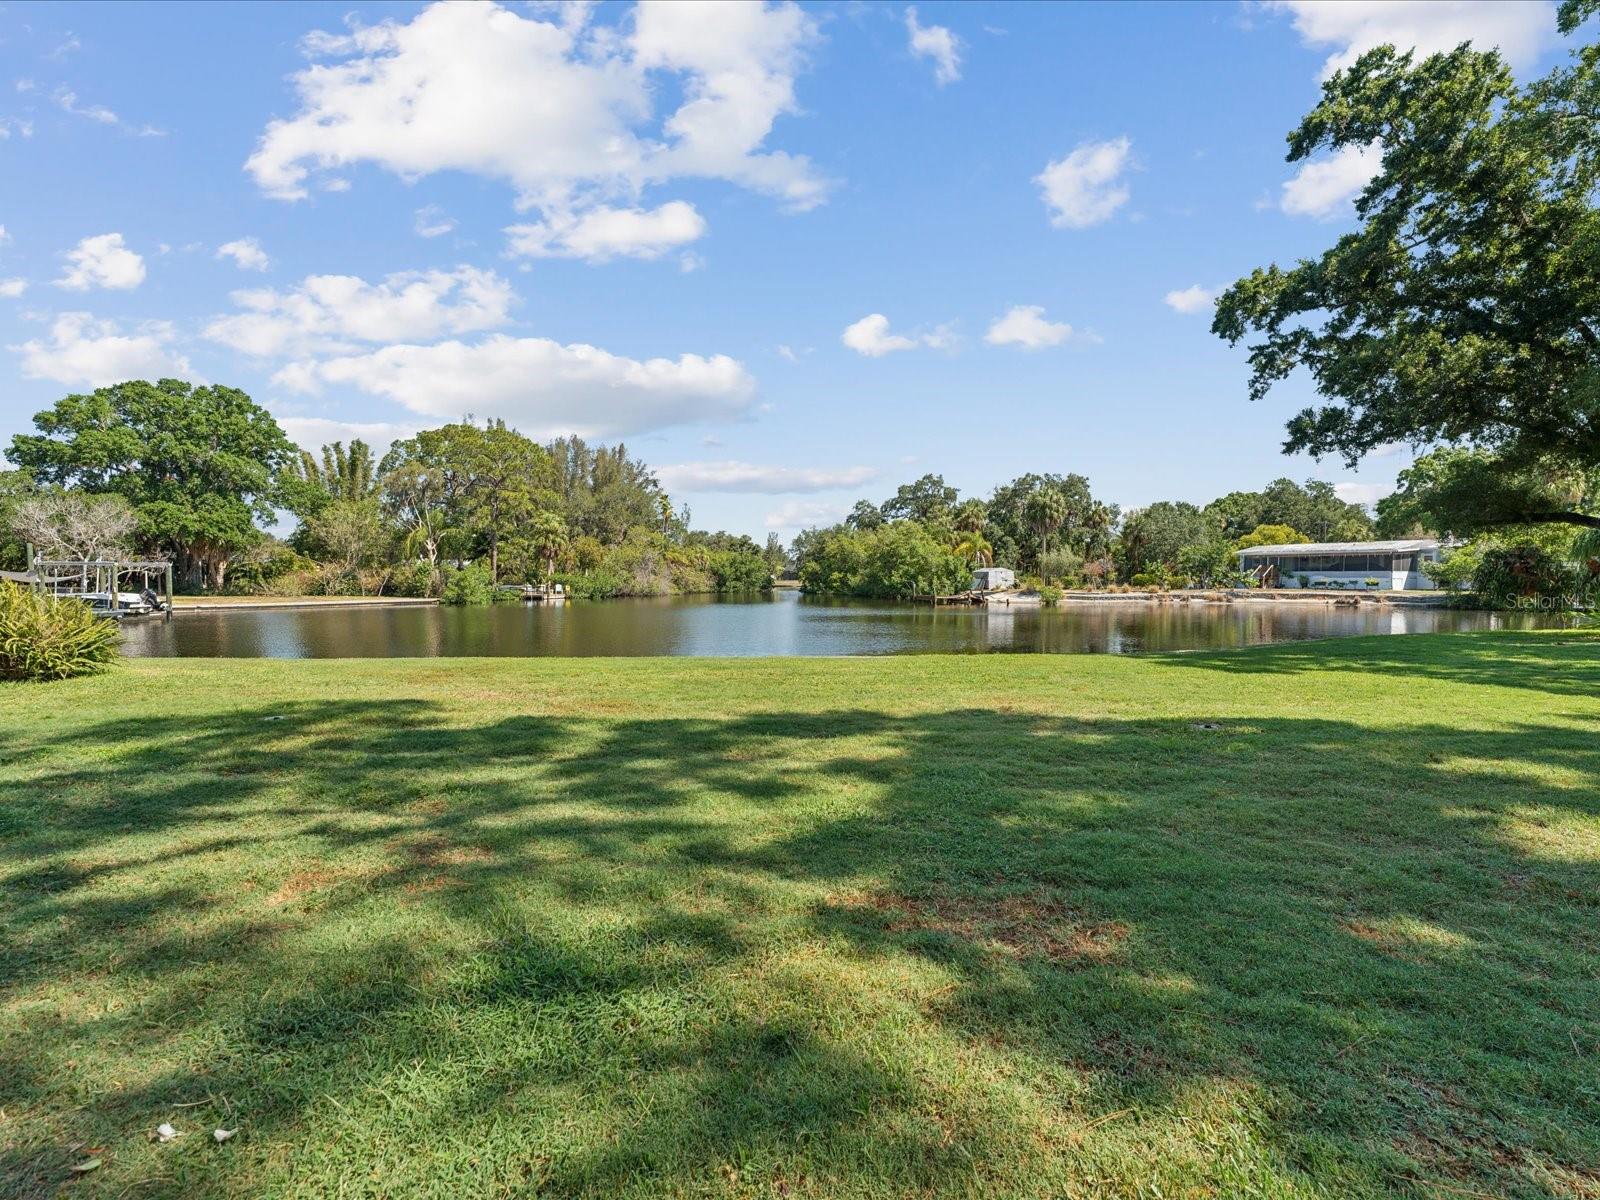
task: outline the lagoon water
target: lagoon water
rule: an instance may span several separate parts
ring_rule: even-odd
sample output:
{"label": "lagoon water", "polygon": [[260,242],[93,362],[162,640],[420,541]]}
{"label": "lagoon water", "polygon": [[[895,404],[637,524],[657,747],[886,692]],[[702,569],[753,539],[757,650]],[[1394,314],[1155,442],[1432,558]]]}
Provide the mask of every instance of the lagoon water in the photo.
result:
{"label": "lagoon water", "polygon": [[949,608],[802,597],[791,591],[760,598],[687,597],[464,608],[422,606],[177,612],[171,621],[130,621],[124,630],[124,650],[129,655],[270,658],[457,656],[783,656],[1001,652],[1108,653],[1218,649],[1337,636],[1532,627],[1560,623],[1557,617],[1370,605],[1342,607],[1310,602],[1166,603],[1115,601],[1064,605],[1055,609]]}

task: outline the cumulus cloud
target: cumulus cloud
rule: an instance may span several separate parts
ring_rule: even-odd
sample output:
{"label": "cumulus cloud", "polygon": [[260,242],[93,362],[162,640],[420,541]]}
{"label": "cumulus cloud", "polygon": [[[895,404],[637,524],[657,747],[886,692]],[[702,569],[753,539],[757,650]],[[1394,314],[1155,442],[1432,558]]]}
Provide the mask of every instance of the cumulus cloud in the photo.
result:
{"label": "cumulus cloud", "polygon": [[353,349],[353,343],[420,339],[485,330],[504,324],[515,297],[510,284],[495,272],[462,265],[454,270],[393,273],[375,284],[355,276],[314,275],[287,291],[268,288],[235,291],[231,297],[244,312],[214,318],[203,331],[206,338],[257,357],[339,352]]}
{"label": "cumulus cloud", "polygon": [[[942,325],[929,332],[908,337],[890,332],[889,319],[882,313],[872,313],[849,325],[842,333],[841,340],[844,345],[867,357],[881,357],[890,353],[924,347],[936,349],[950,349],[956,344],[957,339],[951,325]],[[793,362],[792,351],[787,356]]]}
{"label": "cumulus cloud", "polygon": [[1382,147],[1376,144],[1364,146],[1346,146],[1330,155],[1304,163],[1292,178],[1282,185],[1280,207],[1285,214],[1328,220],[1347,215],[1351,212],[1351,204],[1378,171],[1382,160]]}
{"label": "cumulus cloud", "polygon": [[1084,142],[1062,159],[1049,163],[1041,174],[1035,178],[1051,211],[1051,225],[1060,228],[1085,228],[1107,220],[1130,199],[1130,189],[1122,178],[1131,161],[1131,141],[1125,136],[1102,142]]}
{"label": "cumulus cloud", "polygon": [[436,205],[428,205],[415,211],[414,217],[414,233],[424,238],[432,238],[451,233],[457,226],[456,220],[448,216]]}
{"label": "cumulus cloud", "polygon": [[335,441],[346,442],[357,439],[366,442],[380,458],[394,442],[410,437],[418,430],[419,426],[386,422],[352,422],[328,418],[299,416],[277,416],[278,422],[292,442],[302,447],[313,450]]}
{"label": "cumulus cloud", "polygon": [[1347,481],[1334,484],[1334,491],[1339,498],[1347,502],[1370,506],[1395,490],[1393,484],[1369,483]]}
{"label": "cumulus cloud", "polygon": [[760,465],[739,461],[726,460],[684,463],[664,466],[655,471],[661,486],[673,491],[776,494],[818,492],[859,486],[877,477],[876,469],[862,466],[837,469],[805,468]]}
{"label": "cumulus cloud", "polygon": [[1047,321],[1043,307],[1018,305],[1013,307],[992,322],[985,336],[985,342],[997,346],[1016,346],[1026,350],[1037,350],[1062,344],[1072,340],[1087,341],[1099,341],[1094,335],[1076,331],[1070,324]]}
{"label": "cumulus cloud", "polygon": [[218,247],[215,257],[232,259],[241,270],[266,271],[270,265],[270,259],[255,237],[245,237],[224,244]]}
{"label": "cumulus cloud", "polygon": [[933,60],[937,85],[943,86],[960,79],[960,41],[948,28],[937,25],[921,26],[914,6],[906,9],[906,21],[910,50],[915,55]]}
{"label": "cumulus cloud", "polygon": [[795,500],[787,502],[775,510],[767,513],[764,520],[765,529],[779,531],[797,531],[807,528],[832,525],[843,519],[848,510],[845,505],[827,502]]}
{"label": "cumulus cloud", "polygon": [[682,201],[670,201],[653,210],[599,206],[578,215],[567,214],[553,215],[539,222],[507,226],[509,255],[522,257],[572,257],[599,263],[617,257],[650,259],[703,237],[707,225],[693,205]]}
{"label": "cumulus cloud", "polygon": [[1167,292],[1164,297],[1164,303],[1175,311],[1184,314],[1194,314],[1208,311],[1214,307],[1216,300],[1216,292],[1196,284],[1186,288]]}
{"label": "cumulus cloud", "polygon": [[1332,49],[1321,70],[1323,79],[1352,64],[1363,52],[1386,43],[1421,55],[1450,50],[1465,41],[1482,48],[1498,48],[1514,67],[1527,66],[1557,40],[1555,5],[1547,0],[1348,0],[1269,0],[1267,8],[1289,14],[1296,31],[1306,46]]}
{"label": "cumulus cloud", "polygon": [[122,233],[108,233],[82,239],[75,248],[66,254],[68,270],[56,283],[58,287],[80,291],[98,288],[126,290],[134,288],[144,281],[146,273],[144,262],[140,255],[125,246]]}
{"label": "cumulus cloud", "polygon": [[571,434],[595,438],[627,436],[684,424],[739,418],[749,411],[755,382],[740,362],[724,355],[635,360],[584,344],[563,345],[550,339],[495,335],[471,345],[455,339],[432,345],[396,344],[365,353],[292,363],[275,374],[273,382],[296,391],[316,392],[326,385],[345,386],[395,401],[428,419],[502,418],[531,436],[543,438]]}
{"label": "cumulus cloud", "polygon": [[28,378],[47,379],[66,385],[103,386],[138,378],[195,377],[187,360],[168,349],[175,336],[169,323],[149,323],[133,334],[123,334],[115,322],[97,319],[87,312],[61,313],[53,322],[48,340],[36,339],[9,348],[21,355],[21,373]]}
{"label": "cumulus cloud", "polygon": [[[536,210],[559,248],[561,227],[598,208],[643,215],[631,207],[645,187],[683,177],[720,179],[776,197],[789,209],[807,209],[823,201],[828,185],[806,158],[762,148],[778,117],[797,110],[794,82],[817,35],[816,22],[795,4],[645,0],[619,25],[591,26],[588,4],[520,13],[492,4],[434,4],[413,17],[306,39],[308,53],[331,60],[313,63],[293,78],[300,108],[292,117],[269,122],[245,168],[269,195],[291,200],[307,196],[312,175],[368,161],[409,180],[442,171],[463,171],[508,182],[523,210]],[[677,97],[675,110],[657,111],[661,96]]]}

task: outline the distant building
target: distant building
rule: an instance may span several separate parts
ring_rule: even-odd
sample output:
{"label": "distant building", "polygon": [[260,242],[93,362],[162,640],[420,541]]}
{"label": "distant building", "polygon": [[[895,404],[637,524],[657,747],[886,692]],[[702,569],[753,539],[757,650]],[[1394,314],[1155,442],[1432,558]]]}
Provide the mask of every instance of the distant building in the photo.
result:
{"label": "distant building", "polygon": [[1239,550],[1241,570],[1260,579],[1264,585],[1291,588],[1303,586],[1371,586],[1366,581],[1376,579],[1378,589],[1434,589],[1434,583],[1421,573],[1421,563],[1440,559],[1440,546],[1434,538],[1388,541],[1267,545]]}
{"label": "distant building", "polygon": [[974,571],[971,584],[972,590],[983,592],[1014,589],[1016,585],[1015,573],[1010,569],[1001,567],[984,567]]}

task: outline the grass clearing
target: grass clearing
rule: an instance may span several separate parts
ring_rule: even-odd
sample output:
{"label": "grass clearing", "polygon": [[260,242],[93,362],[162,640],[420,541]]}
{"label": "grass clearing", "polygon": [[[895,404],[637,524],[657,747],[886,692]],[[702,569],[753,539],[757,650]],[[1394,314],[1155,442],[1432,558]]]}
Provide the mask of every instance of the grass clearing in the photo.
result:
{"label": "grass clearing", "polygon": [[566,1196],[1600,1196],[1600,636],[1542,633],[1367,638],[1172,657],[930,656],[878,660],[133,660],[106,678],[0,690],[0,1196]]}

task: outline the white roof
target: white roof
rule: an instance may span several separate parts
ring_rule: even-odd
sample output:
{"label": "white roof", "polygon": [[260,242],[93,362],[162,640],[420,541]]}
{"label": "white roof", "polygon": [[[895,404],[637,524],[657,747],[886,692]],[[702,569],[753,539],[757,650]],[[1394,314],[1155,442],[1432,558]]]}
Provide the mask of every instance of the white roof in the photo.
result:
{"label": "white roof", "polygon": [[1267,545],[1241,549],[1240,554],[1247,555],[1323,555],[1381,553],[1393,552],[1398,553],[1415,552],[1439,548],[1437,539],[1407,539],[1403,540],[1355,542],[1287,544]]}

